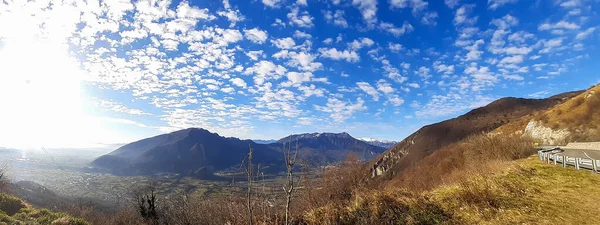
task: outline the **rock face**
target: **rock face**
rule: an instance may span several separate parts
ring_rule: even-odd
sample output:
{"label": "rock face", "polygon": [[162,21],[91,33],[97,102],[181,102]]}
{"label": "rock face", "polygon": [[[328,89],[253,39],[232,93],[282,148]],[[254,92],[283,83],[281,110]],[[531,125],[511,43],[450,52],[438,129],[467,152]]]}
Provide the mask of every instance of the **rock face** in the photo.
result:
{"label": "rock face", "polygon": [[554,130],[550,128],[543,126],[541,122],[531,121],[527,124],[525,129],[524,134],[529,136],[536,140],[539,140],[542,144],[547,145],[560,145],[566,143],[570,133],[567,129]]}
{"label": "rock face", "polygon": [[593,150],[600,150],[600,142],[571,142],[567,144],[566,148],[574,149]]}

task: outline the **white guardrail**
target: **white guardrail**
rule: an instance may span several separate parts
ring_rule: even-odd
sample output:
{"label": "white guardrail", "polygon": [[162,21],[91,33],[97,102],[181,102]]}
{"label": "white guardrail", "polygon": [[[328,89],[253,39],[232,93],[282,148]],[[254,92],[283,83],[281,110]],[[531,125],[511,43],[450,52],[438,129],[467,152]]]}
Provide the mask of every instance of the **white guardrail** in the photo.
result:
{"label": "white guardrail", "polygon": [[552,148],[554,149],[542,150],[538,151],[538,156],[540,160],[544,161],[549,164],[553,163],[555,165],[560,164],[564,167],[570,166],[574,166],[578,170],[583,169],[587,169],[591,170],[596,173],[598,173],[598,165],[600,165],[600,160],[594,159],[588,156],[584,153],[588,158],[570,157],[565,155],[559,154],[564,151],[559,148]]}

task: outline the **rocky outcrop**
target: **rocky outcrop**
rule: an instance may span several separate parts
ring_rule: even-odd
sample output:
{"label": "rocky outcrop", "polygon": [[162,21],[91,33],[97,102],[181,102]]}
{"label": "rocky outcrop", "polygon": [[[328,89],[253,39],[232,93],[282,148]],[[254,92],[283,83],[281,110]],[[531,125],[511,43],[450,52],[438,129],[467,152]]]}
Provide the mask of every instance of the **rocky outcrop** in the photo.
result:
{"label": "rocky outcrop", "polygon": [[571,133],[566,129],[562,129],[554,130],[550,128],[544,126],[541,122],[531,120],[527,125],[525,129],[524,134],[529,136],[545,145],[557,145],[564,144]]}

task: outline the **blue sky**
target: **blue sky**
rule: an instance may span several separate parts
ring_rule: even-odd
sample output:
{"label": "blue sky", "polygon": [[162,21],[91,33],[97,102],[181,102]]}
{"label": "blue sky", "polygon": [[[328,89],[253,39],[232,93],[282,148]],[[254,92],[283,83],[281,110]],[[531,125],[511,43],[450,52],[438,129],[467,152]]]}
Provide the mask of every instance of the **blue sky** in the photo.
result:
{"label": "blue sky", "polygon": [[5,125],[0,134],[5,138],[0,144],[8,146],[71,145],[90,143],[120,143],[188,127],[201,127],[225,136],[259,139],[276,139],[292,133],[311,132],[347,132],[356,137],[400,140],[424,125],[454,117],[499,98],[508,96],[540,98],[567,91],[586,88],[600,81],[598,73],[598,0],[490,0],[486,1],[368,0],[144,1],[98,1],[0,3],[0,99],[5,106],[0,121]]}

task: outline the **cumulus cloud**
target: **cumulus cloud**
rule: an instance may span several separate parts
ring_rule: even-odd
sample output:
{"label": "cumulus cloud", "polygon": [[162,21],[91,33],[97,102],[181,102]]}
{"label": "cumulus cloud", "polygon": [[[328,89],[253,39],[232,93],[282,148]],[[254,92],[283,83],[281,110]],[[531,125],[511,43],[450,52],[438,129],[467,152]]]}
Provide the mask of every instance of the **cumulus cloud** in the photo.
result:
{"label": "cumulus cloud", "polygon": [[356,7],[361,12],[363,19],[367,25],[374,25],[377,21],[377,15],[376,17],[377,9],[377,0],[352,0],[352,5]]}
{"label": "cumulus cloud", "polygon": [[271,41],[277,48],[282,49],[289,49],[293,48],[296,44],[293,38],[287,37],[288,38],[283,38],[272,40]]}
{"label": "cumulus cloud", "polygon": [[261,0],[264,5],[268,7],[275,8],[279,7],[279,5],[281,2],[281,0]]}
{"label": "cumulus cloud", "polygon": [[268,37],[267,32],[256,28],[255,28],[248,30],[244,30],[244,34],[246,38],[247,39],[253,42],[258,44],[262,44],[266,41]]}
{"label": "cumulus cloud", "polygon": [[320,106],[318,105],[314,108],[323,112],[329,113],[331,118],[336,122],[342,122],[353,116],[355,112],[366,110],[368,108],[364,105],[365,101],[358,97],[355,103],[342,101],[336,98],[328,98],[326,106]]}
{"label": "cumulus cloud", "polygon": [[243,79],[239,78],[234,78],[230,79],[230,82],[235,85],[239,87],[246,88],[247,86],[246,82]]}
{"label": "cumulus cloud", "polygon": [[374,101],[378,101],[379,99],[379,92],[372,86],[369,83],[365,82],[357,82],[357,86],[363,91],[372,97]]}
{"label": "cumulus cloud", "polygon": [[327,22],[328,23],[333,24],[340,27],[346,28],[348,27],[348,23],[346,19],[345,18],[345,14],[343,10],[335,10],[335,12],[329,11],[324,11],[324,17]]}
{"label": "cumulus cloud", "polygon": [[563,20],[554,24],[550,23],[545,23],[541,24],[538,28],[538,30],[543,31],[550,30],[559,29],[576,30],[580,28],[577,24],[569,22]]}
{"label": "cumulus cloud", "polygon": [[390,23],[383,22],[379,24],[378,28],[392,34],[393,36],[398,37],[414,30],[413,26],[407,22],[405,21],[401,27],[396,27],[394,24]]}
{"label": "cumulus cloud", "polygon": [[591,27],[589,28],[584,31],[580,32],[576,35],[576,39],[578,40],[582,40],[587,38],[589,36],[594,32],[596,28],[595,27]]}
{"label": "cumulus cloud", "polygon": [[514,3],[518,1],[519,0],[488,0],[488,5],[490,9],[497,9],[497,8],[507,4]]}
{"label": "cumulus cloud", "polygon": [[322,57],[327,58],[335,60],[345,60],[348,62],[358,62],[360,59],[357,53],[354,51],[343,50],[343,51],[338,50],[335,48],[320,48],[319,50],[321,58]]}
{"label": "cumulus cloud", "polygon": [[292,8],[290,12],[287,15],[291,25],[297,25],[295,26],[307,28],[313,27],[313,23],[312,20],[314,19],[307,11],[299,12],[299,8]]}

